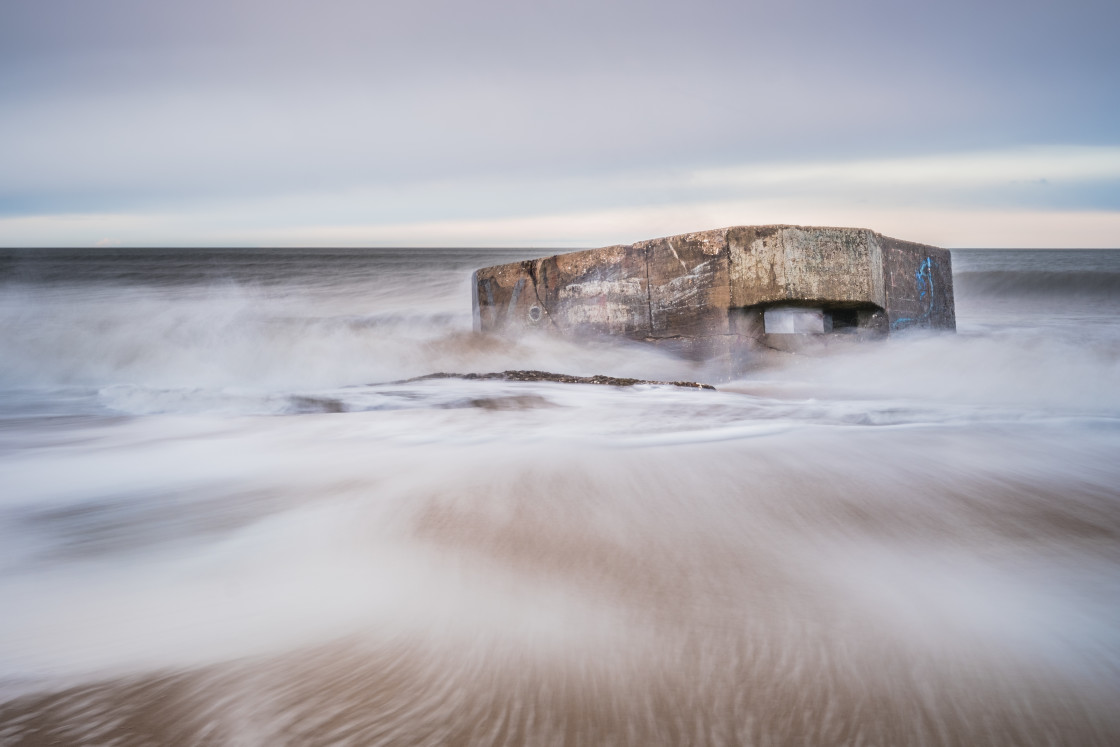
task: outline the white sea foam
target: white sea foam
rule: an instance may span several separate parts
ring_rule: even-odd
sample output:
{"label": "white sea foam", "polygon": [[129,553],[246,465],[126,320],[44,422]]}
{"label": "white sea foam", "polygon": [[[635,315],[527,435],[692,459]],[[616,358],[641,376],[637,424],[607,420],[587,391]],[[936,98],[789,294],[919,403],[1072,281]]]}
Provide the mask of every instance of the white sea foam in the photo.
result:
{"label": "white sea foam", "polygon": [[373,280],[369,302],[349,284],[223,282],[184,287],[8,287],[0,302],[0,368],[7,387],[0,419],[0,673],[7,695],[41,693],[0,707],[0,740],[38,723],[39,737],[147,734],[155,741],[199,741],[209,728],[226,743],[551,743],[570,735],[578,742],[655,743],[886,743],[1109,743],[1120,731],[1111,707],[1120,692],[1120,483],[1117,325],[1074,313],[1030,324],[1031,305],[1018,303],[1017,325],[1001,325],[1007,299],[963,298],[959,335],[911,336],[804,356],[774,354],[713,391],[650,385],[619,387],[451,378],[400,381],[419,374],[528,368],[683,380],[717,374],[640,348],[478,337],[469,331],[469,309],[434,292],[461,286],[462,276],[434,272],[437,280],[399,292]]}

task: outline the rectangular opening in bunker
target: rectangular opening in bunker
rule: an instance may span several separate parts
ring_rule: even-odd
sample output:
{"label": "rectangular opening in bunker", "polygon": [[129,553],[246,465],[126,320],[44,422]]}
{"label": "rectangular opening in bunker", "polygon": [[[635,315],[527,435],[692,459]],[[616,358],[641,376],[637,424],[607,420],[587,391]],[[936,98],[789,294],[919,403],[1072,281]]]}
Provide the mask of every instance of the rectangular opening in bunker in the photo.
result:
{"label": "rectangular opening in bunker", "polygon": [[873,331],[876,327],[876,320],[881,316],[880,309],[874,305],[848,306],[799,306],[785,305],[769,307],[763,310],[764,333],[769,334],[786,334],[819,335],[837,332],[842,333],[862,331]]}
{"label": "rectangular opening in bunker", "polygon": [[832,329],[836,330],[848,328],[855,328],[860,326],[860,314],[858,309],[838,309],[840,308],[829,311],[832,321]]}
{"label": "rectangular opening in bunker", "polygon": [[823,309],[808,307],[779,306],[769,308],[764,311],[764,328],[766,334],[822,334],[831,330],[831,317]]}

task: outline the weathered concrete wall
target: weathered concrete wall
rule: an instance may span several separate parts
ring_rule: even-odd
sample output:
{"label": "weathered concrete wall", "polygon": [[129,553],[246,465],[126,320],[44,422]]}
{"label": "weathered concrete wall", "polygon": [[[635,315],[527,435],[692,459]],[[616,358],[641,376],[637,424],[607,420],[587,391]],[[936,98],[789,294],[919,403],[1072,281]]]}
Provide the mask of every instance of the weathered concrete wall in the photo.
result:
{"label": "weathered concrete wall", "polygon": [[475,320],[479,330],[546,329],[570,335],[612,335],[653,342],[697,358],[726,351],[730,347],[767,342],[762,313],[771,306],[803,305],[821,308],[839,320],[834,329],[880,333],[912,327],[955,329],[950,252],[944,249],[889,238],[865,229],[786,226],[739,226],[566,254],[481,269],[474,276]]}
{"label": "weathered concrete wall", "polygon": [[787,302],[868,303],[885,306],[881,252],[875,234],[868,230],[836,228],[807,228],[792,226],[762,226],[728,228],[728,238],[732,259],[732,306],[740,307]]}
{"label": "weathered concrete wall", "polygon": [[542,318],[563,332],[578,334],[606,334],[642,338],[650,336],[649,290],[645,253],[633,247],[615,246],[598,250],[560,255],[537,261],[530,271],[537,281],[538,296],[543,312]]}
{"label": "weathered concrete wall", "polygon": [[951,260],[949,251],[881,236],[879,240],[882,247],[886,301],[883,305],[888,315],[890,330],[900,330],[913,327],[955,330],[955,312]]}

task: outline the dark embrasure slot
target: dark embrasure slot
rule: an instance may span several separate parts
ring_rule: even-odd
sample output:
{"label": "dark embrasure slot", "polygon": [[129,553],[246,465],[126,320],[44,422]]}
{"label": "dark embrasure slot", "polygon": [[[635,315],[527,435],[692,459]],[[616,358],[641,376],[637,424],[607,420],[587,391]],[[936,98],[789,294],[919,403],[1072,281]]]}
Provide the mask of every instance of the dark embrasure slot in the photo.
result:
{"label": "dark embrasure slot", "polygon": [[859,326],[859,313],[857,309],[832,309],[830,312],[832,323],[831,325],[833,330],[845,328],[854,328]]}

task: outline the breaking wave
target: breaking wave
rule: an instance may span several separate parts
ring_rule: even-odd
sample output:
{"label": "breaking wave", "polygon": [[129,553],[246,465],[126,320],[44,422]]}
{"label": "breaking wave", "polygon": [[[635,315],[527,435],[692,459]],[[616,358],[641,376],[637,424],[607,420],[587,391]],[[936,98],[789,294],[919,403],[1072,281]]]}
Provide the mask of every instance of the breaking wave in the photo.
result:
{"label": "breaking wave", "polygon": [[1075,271],[1055,272],[1033,271],[978,271],[954,273],[954,287],[958,294],[981,296],[998,295],[1031,297],[1040,296],[1074,299],[1089,299],[1115,301],[1120,300],[1120,272],[1099,271],[1079,272]]}
{"label": "breaking wave", "polygon": [[[634,346],[486,337],[471,332],[468,270],[509,256],[483,252],[286,254],[273,264],[266,252],[90,257],[79,281],[65,257],[43,267],[24,257],[7,266],[0,303],[0,744],[492,745],[1115,744],[1120,741],[1120,466],[1120,336],[1109,257],[1093,255],[1047,271],[1045,256],[1015,252],[964,257],[956,276],[959,334],[903,335],[875,344],[838,345],[817,355],[761,354],[735,377]],[[671,385],[689,380],[716,383],[716,390]]]}

